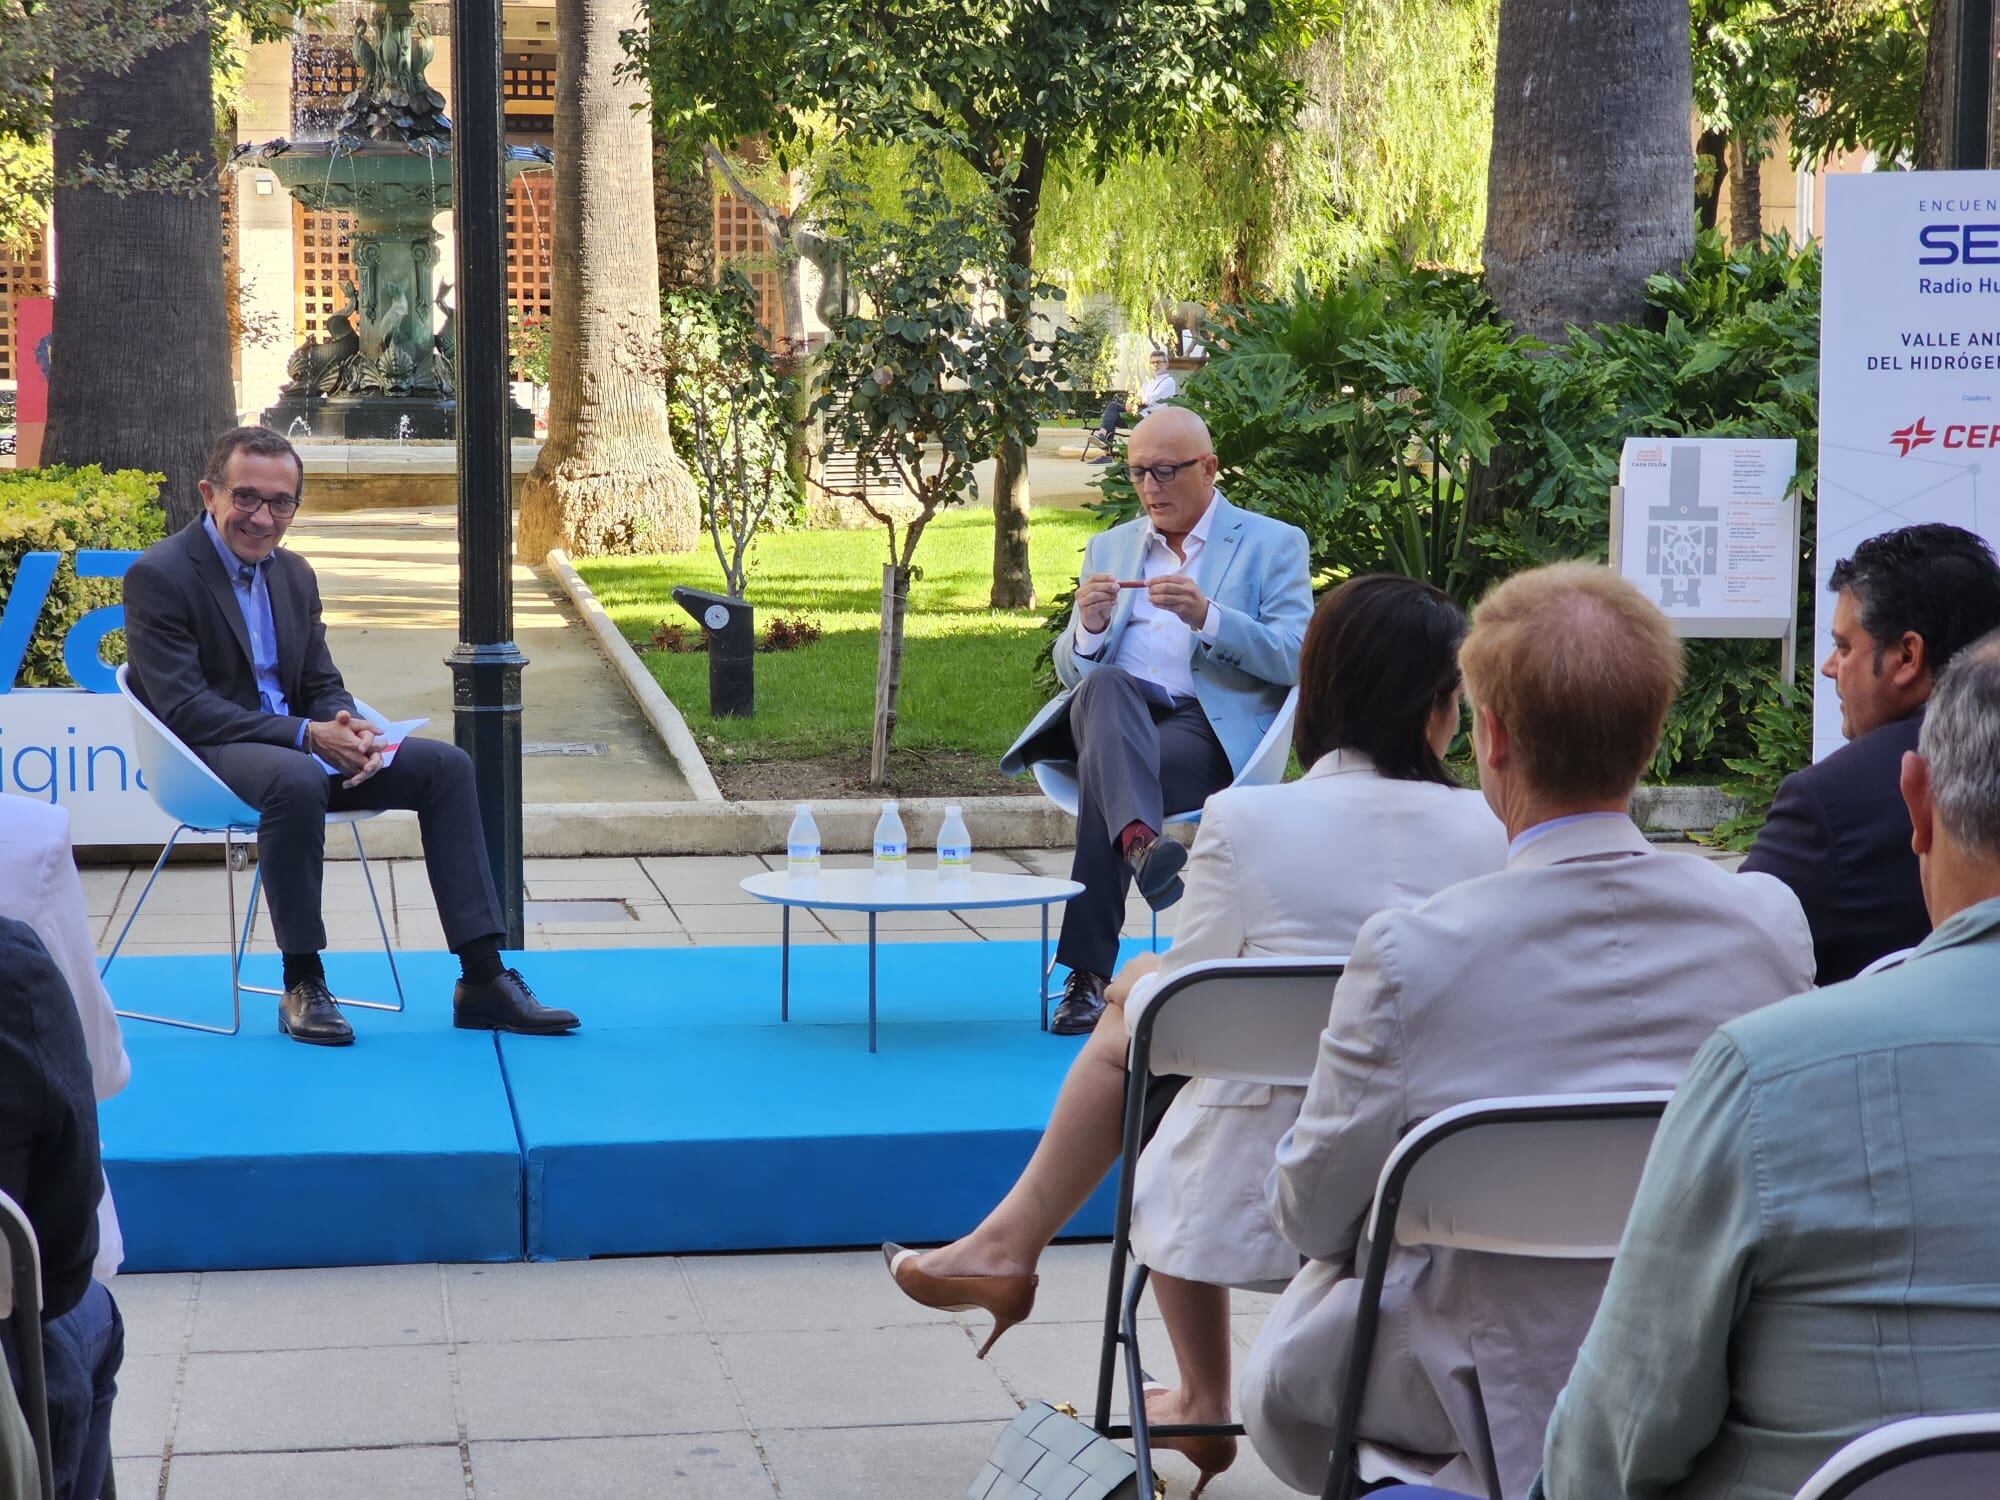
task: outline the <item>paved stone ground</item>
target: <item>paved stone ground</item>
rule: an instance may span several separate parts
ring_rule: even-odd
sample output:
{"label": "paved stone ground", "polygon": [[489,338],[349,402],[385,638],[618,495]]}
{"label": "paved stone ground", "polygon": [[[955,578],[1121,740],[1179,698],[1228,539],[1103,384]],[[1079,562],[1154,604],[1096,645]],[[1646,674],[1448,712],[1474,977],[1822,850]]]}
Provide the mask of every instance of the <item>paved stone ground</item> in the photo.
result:
{"label": "paved stone ground", "polygon": [[[424,1266],[119,1277],[113,1286],[128,1319],[128,1354],[114,1421],[118,1487],[125,1500],[570,1500],[943,1500],[961,1494],[1004,1423],[1026,1399],[1092,1401],[1108,1250],[1097,1244],[1056,1247],[1045,1261],[1037,1315],[976,1361],[985,1315],[931,1313],[896,1294],[875,1251],[622,1259],[582,1263]],[[529,860],[530,901],[614,900],[628,912],[616,925],[546,921],[531,926],[528,947],[775,943],[777,914],[736,889],[763,858]],[[219,948],[225,923],[220,869],[169,869],[127,941],[131,953]],[[910,913],[885,925],[882,941],[1005,940],[1028,936],[1033,912]],[[414,861],[377,867],[401,947],[441,946],[429,890]],[[336,949],[377,941],[357,866],[329,866],[328,925]],[[83,881],[101,946],[107,946],[144,882],[144,869],[88,868]],[[1235,1469],[1210,1486],[1214,1500],[1271,1500],[1287,1494],[1246,1447]],[[981,868],[1062,874],[1063,851],[980,852]],[[830,924],[795,918],[799,942],[863,942],[860,924],[829,913]],[[1245,1351],[1272,1298],[1238,1294],[1235,1343]],[[1147,1364],[1165,1379],[1172,1356],[1157,1320],[1148,1323]],[[1183,1495],[1194,1471],[1169,1455],[1162,1468]],[[1136,903],[1126,931],[1143,937],[1150,923]]]}

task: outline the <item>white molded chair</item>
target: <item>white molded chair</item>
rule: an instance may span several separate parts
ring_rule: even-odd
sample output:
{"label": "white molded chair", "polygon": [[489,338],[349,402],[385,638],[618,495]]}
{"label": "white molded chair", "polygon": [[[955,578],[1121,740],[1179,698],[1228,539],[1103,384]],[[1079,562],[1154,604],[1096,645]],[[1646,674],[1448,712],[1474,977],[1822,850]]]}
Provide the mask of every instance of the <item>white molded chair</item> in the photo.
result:
{"label": "white molded chair", "polygon": [[[1150,1272],[1130,1255],[1129,1233],[1149,1074],[1180,1075],[1303,1087],[1310,1081],[1345,956],[1318,958],[1246,958],[1197,962],[1164,980],[1135,1023],[1129,1051],[1123,1144],[1094,1421],[1096,1431],[1109,1438],[1132,1437],[1138,1464],[1137,1495],[1154,1493],[1150,1443],[1155,1436],[1243,1434],[1241,1424],[1172,1424],[1150,1431],[1144,1415],[1144,1369],[1138,1344],[1138,1305]],[[1124,1349],[1130,1420],[1126,1426],[1111,1423],[1111,1401],[1117,1354]],[[1282,1291],[1282,1283],[1257,1290]]]}
{"label": "white molded chair", "polygon": [[[136,756],[151,798],[176,824],[110,951],[100,965],[100,976],[108,972],[178,838],[184,833],[220,833],[224,838],[232,1008],[232,1023],[226,1028],[193,1021],[120,1009],[119,1017],[219,1035],[236,1035],[241,1028],[243,993],[282,996],[282,989],[242,984],[239,971],[251,939],[261,885],[261,869],[254,875],[242,927],[237,927],[234,874],[246,864],[261,814],[242,800],[138,699],[129,686],[127,666],[118,667],[116,683],[133,717]],[[359,824],[378,815],[375,811],[328,812],[327,825],[344,824],[350,828],[396,991],[396,1003],[335,997],[339,1005],[395,1012],[404,1009],[404,994],[391,940],[359,832]],[[388,722],[356,698],[356,714],[375,723]]]}
{"label": "white molded chair", "polygon": [[[1292,744],[1293,724],[1297,710],[1298,688],[1294,684],[1245,766],[1230,783],[1230,787],[1275,785],[1283,779]],[[1074,819],[1077,814],[1080,798],[1076,764],[1068,761],[1036,761],[1029,767],[1039,787],[1051,802]],[[1203,810],[1198,807],[1192,810],[1165,813],[1166,823],[1199,823]],[[1153,917],[1151,947],[1157,952],[1159,944],[1157,911]]]}
{"label": "white molded chair", "polygon": [[1672,1096],[1668,1090],[1480,1099],[1440,1111],[1409,1129],[1384,1164],[1363,1233],[1368,1247],[1323,1500],[1351,1500],[1359,1476],[1357,1426],[1379,1319],[1381,1290],[1395,1245],[1428,1246],[1546,1259],[1611,1259],[1617,1250],[1660,1116]]}
{"label": "white molded chair", "polygon": [[[22,1410],[32,1438],[37,1464],[40,1500],[54,1500],[54,1485],[46,1393],[46,1379],[41,1331],[42,1297],[41,1265],[37,1235],[22,1209],[9,1195],[0,1191],[0,1235],[6,1241],[8,1276],[0,1285],[0,1319],[11,1318],[15,1334],[14,1340],[21,1368]],[[12,1388],[0,1390],[0,1399],[13,1400]],[[0,1384],[5,1382],[5,1369],[0,1367]]]}
{"label": "white molded chair", "polygon": [[2000,1411],[1914,1418],[1893,1422],[1851,1441],[1825,1462],[1797,1492],[1796,1500],[1955,1500],[1990,1500],[2000,1493]]}

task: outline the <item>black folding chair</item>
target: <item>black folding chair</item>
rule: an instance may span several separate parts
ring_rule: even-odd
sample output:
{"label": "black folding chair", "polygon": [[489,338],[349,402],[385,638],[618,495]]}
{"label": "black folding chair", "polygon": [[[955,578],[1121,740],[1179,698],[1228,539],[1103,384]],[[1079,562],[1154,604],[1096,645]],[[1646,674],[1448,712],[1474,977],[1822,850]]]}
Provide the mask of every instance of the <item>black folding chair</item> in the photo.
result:
{"label": "black folding chair", "polygon": [[[1141,1153],[1146,1085],[1149,1075],[1180,1075],[1303,1087],[1310,1080],[1330,1010],[1332,993],[1347,959],[1341,958],[1249,958],[1196,963],[1165,979],[1135,1025],[1129,1052],[1122,1154],[1094,1421],[1094,1430],[1109,1438],[1132,1438],[1138,1467],[1137,1494],[1153,1494],[1151,1442],[1154,1437],[1243,1434],[1241,1423],[1148,1425],[1143,1396],[1146,1375],[1138,1343],[1138,1307],[1150,1272],[1131,1252],[1129,1239],[1136,1174]],[[1124,1351],[1129,1407],[1129,1423],[1112,1423],[1111,1404],[1118,1350]]]}
{"label": "black folding chair", "polygon": [[0,1191],[0,1233],[5,1235],[10,1273],[5,1285],[0,1287],[0,1317],[10,1318],[21,1370],[21,1402],[36,1454],[41,1500],[55,1500],[41,1324],[42,1288],[38,1241],[34,1229],[16,1201]]}
{"label": "black folding chair", "polygon": [[1665,1091],[1486,1098],[1440,1111],[1409,1129],[1384,1164],[1364,1231],[1367,1255],[1322,1500],[1352,1500],[1357,1487],[1358,1422],[1379,1321],[1381,1289],[1396,1245],[1433,1246],[1534,1258],[1610,1259],[1616,1252],[1657,1124],[1672,1094]]}

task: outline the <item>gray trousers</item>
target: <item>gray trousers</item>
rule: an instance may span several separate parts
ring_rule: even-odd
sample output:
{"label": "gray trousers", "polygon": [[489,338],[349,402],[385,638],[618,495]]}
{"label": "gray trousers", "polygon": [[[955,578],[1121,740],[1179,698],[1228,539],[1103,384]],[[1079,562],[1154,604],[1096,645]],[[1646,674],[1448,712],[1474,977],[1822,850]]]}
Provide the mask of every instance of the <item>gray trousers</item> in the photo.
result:
{"label": "gray trousers", "polygon": [[418,812],[425,863],[448,946],[455,950],[476,939],[505,933],[483,838],[470,759],[452,743],[412,738],[404,740],[392,764],[350,791],[302,751],[261,743],[198,746],[194,750],[238,796],[261,813],[258,841],[259,867],[279,951],[296,955],[315,953],[327,946],[321,907],[326,815],[329,811],[406,809]]}
{"label": "gray trousers", "polygon": [[1087,673],[1068,701],[1066,720],[1052,723],[1026,751],[1027,760],[1074,760],[1080,787],[1076,845],[1070,877],[1086,888],[1065,910],[1056,958],[1069,968],[1108,977],[1114,972],[1130,877],[1117,840],[1124,829],[1135,821],[1160,831],[1166,814],[1197,808],[1234,778],[1227,755],[1196,700],[1171,701],[1158,685],[1106,664]]}

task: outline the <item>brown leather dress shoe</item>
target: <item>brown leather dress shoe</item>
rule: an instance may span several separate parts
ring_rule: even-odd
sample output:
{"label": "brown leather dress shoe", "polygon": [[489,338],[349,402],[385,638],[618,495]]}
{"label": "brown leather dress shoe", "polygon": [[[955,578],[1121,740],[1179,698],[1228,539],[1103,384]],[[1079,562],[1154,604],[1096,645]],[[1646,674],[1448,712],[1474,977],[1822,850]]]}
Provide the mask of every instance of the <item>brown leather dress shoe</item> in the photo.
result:
{"label": "brown leather dress shoe", "polygon": [[1125,862],[1132,872],[1135,884],[1151,910],[1158,911],[1171,906],[1179,899],[1183,889],[1180,874],[1187,861],[1187,849],[1176,840],[1154,835],[1135,844],[1124,854]]}
{"label": "brown leather dress shoe", "polygon": [[1104,993],[1107,982],[1105,977],[1082,971],[1072,971],[1067,979],[1063,996],[1050,1019],[1049,1030],[1055,1034],[1069,1036],[1087,1034],[1093,1030],[1106,1005]]}

